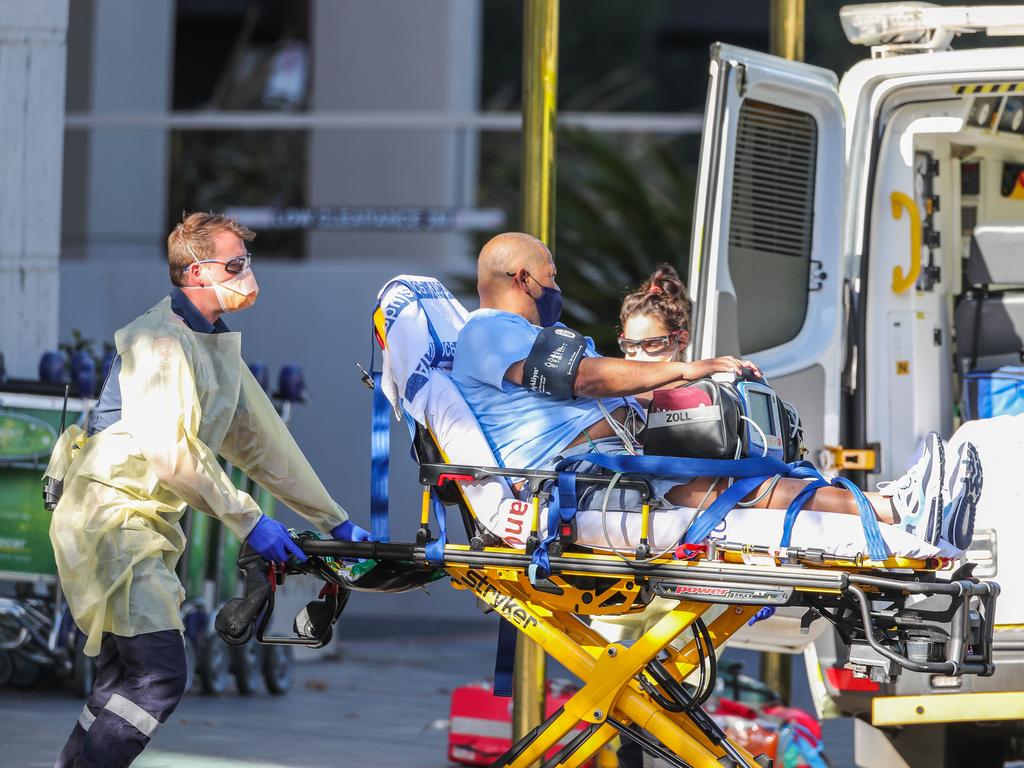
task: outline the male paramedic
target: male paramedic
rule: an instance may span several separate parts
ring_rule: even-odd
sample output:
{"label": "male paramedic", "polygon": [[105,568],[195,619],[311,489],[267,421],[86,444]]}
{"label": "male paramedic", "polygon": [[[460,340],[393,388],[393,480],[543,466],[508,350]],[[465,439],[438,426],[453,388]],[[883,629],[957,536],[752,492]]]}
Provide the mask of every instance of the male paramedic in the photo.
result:
{"label": "male paramedic", "polygon": [[[600,357],[590,342],[559,323],[562,301],[552,256],[542,241],[523,233],[504,233],[493,238],[481,250],[478,260],[479,309],[471,313],[458,336],[452,378],[477,418],[498,459],[506,466],[550,470],[560,457],[587,452],[620,453],[628,450],[643,411],[631,396],[722,372],[758,371],[754,363],[729,356],[693,362],[654,362]],[[959,481],[947,491],[944,487],[942,442],[935,433],[929,436],[919,461],[900,479],[886,485],[884,492],[867,494],[879,521],[896,524],[936,544],[944,511],[943,494],[958,506],[964,500],[975,505],[982,477],[974,448],[961,454],[964,470],[953,474]],[[655,496],[671,506],[698,508],[717,497],[713,478],[654,481]],[[767,481],[752,493],[758,508],[786,509],[807,481],[782,477],[772,488]],[[817,491],[806,506],[817,511],[858,515],[855,497],[842,488],[826,487]],[[577,501],[580,509],[601,509],[601,490],[592,489]],[[624,500],[631,491],[619,491],[618,509],[638,508]]]}
{"label": "male paramedic", "polygon": [[175,708],[185,689],[187,669],[179,608],[184,595],[174,569],[186,543],[179,521],[187,505],[213,516],[270,562],[305,557],[282,524],[264,515],[251,496],[235,488],[217,460],[220,455],[314,525],[338,539],[365,540],[369,538],[330,497],[241,356],[241,334],[229,331],[222,315],[252,306],[259,292],[246,245],[255,234],[230,219],[215,214],[195,213],[185,216],[167,238],[171,294],[115,334],[117,357],[105,382],[87,434],[73,426],[59,440],[46,474],[65,483],[49,529],[61,583],[74,619],[87,638],[85,653],[97,657],[95,687],[56,763],[57,768],[115,768],[131,764]]}

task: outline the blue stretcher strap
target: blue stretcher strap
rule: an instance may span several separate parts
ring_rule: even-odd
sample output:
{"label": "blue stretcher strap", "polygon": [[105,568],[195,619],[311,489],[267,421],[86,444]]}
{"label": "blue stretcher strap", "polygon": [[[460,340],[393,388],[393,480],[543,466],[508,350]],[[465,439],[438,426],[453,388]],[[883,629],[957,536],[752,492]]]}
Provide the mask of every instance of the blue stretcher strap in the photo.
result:
{"label": "blue stretcher strap", "polygon": [[[558,477],[558,513],[560,522],[569,522],[575,517],[577,504],[576,491],[576,472],[561,472]],[[549,536],[552,532],[552,527],[549,520]]]}
{"label": "blue stretcher strap", "polygon": [[373,372],[374,387],[372,397],[370,494],[371,498],[371,534],[376,542],[389,542],[389,471],[390,449],[390,405],[383,391],[380,372]]}
{"label": "blue stretcher strap", "polygon": [[768,478],[762,477],[747,477],[738,479],[725,491],[701,514],[691,524],[684,535],[684,543],[693,544],[702,542],[722,523],[738,502],[747,496]]}
{"label": "blue stretcher strap", "polygon": [[797,517],[817,490],[824,487],[828,487],[829,483],[823,479],[816,479],[809,483],[793,500],[787,509],[784,520],[783,531],[780,541],[780,547],[786,547],[790,546],[793,530]]}
{"label": "blue stretcher strap", "polygon": [[498,640],[495,663],[493,692],[496,697],[511,697],[513,693],[513,685],[515,654],[518,632],[514,625],[503,619],[499,619]]}
{"label": "blue stretcher strap", "polygon": [[617,454],[591,453],[572,456],[562,460],[556,467],[556,471],[563,471],[584,462],[616,472],[669,478],[676,477],[722,477],[743,478],[781,475],[790,476],[795,467],[774,458],[761,457],[727,460]]}
{"label": "blue stretcher strap", "polygon": [[428,542],[425,546],[425,555],[428,562],[432,564],[443,565],[444,561],[444,550],[446,543],[446,508],[440,501],[432,489],[431,494],[434,515],[438,525],[438,537],[433,541]]}
{"label": "blue stretcher strap", "polygon": [[889,553],[879,527],[875,512],[867,498],[860,488],[846,478],[838,476],[832,479],[832,485],[844,488],[853,494],[857,504],[870,557],[874,560],[879,561],[885,560]]}
{"label": "blue stretcher strap", "polygon": [[546,577],[550,575],[550,565],[548,552],[550,545],[559,535],[560,523],[570,523],[577,515],[576,472],[559,472],[558,478],[552,499],[548,506],[547,534],[541,541],[532,556],[532,565],[529,570],[531,581],[535,576]]}

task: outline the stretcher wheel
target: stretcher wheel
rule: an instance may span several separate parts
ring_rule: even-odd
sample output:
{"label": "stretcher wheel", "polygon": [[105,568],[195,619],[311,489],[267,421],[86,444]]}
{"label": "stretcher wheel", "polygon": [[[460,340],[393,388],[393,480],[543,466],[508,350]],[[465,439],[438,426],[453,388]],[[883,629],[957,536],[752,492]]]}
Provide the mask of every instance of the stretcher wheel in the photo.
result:
{"label": "stretcher wheel", "polygon": [[263,648],[263,674],[268,692],[274,695],[283,695],[291,688],[293,681],[293,654],[291,646],[268,645]]}
{"label": "stretcher wheel", "polygon": [[222,695],[227,689],[230,670],[230,664],[228,647],[217,635],[207,635],[202,641],[198,654],[198,665],[197,669],[202,692],[207,695]]}
{"label": "stretcher wheel", "polygon": [[251,640],[243,645],[230,648],[231,666],[239,694],[247,696],[252,695],[258,692],[261,686],[262,670],[262,656],[260,646],[255,641]]}
{"label": "stretcher wheel", "polygon": [[0,687],[8,685],[12,680],[14,669],[14,663],[12,658],[10,652],[4,650],[0,650]]}
{"label": "stretcher wheel", "polygon": [[73,693],[80,698],[87,698],[91,694],[95,679],[95,662],[93,658],[85,655],[84,650],[86,639],[84,635],[76,632],[75,641],[73,647],[71,685]]}

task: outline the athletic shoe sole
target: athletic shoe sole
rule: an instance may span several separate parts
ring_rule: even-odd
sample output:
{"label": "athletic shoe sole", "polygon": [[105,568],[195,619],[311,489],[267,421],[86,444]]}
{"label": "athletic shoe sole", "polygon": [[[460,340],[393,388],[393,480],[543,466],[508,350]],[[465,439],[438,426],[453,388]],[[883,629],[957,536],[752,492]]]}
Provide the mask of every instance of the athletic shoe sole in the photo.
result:
{"label": "athletic shoe sole", "polygon": [[962,459],[958,461],[957,474],[951,481],[951,491],[959,482],[963,482],[961,488],[951,501],[948,510],[944,510],[942,525],[942,537],[953,546],[958,549],[966,550],[972,542],[977,508],[981,495],[983,483],[983,472],[979,454],[973,444],[967,442],[961,447]]}
{"label": "athletic shoe sole", "polygon": [[[931,544],[937,544],[942,531],[945,483],[945,454],[943,441],[937,433],[931,431],[926,437],[925,451],[931,452],[931,465],[926,484],[931,484],[938,480],[938,487],[931,498],[923,529],[919,528],[910,532],[926,540]],[[927,498],[927,486],[921,489],[922,497]]]}

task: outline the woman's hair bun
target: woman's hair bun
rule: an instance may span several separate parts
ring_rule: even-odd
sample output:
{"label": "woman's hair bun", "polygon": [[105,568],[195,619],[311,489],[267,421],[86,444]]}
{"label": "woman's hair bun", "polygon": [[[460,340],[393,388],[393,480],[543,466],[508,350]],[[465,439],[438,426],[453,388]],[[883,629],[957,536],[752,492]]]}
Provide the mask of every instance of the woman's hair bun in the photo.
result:
{"label": "woman's hair bun", "polygon": [[685,293],[685,287],[676,269],[667,263],[661,263],[640,289],[655,294],[663,294],[670,298],[675,298]]}
{"label": "woman's hair bun", "polygon": [[631,316],[644,314],[655,316],[670,331],[686,330],[689,328],[691,305],[687,290],[676,269],[669,264],[661,263],[655,270],[637,289],[625,297],[620,313],[620,322],[623,327]]}

